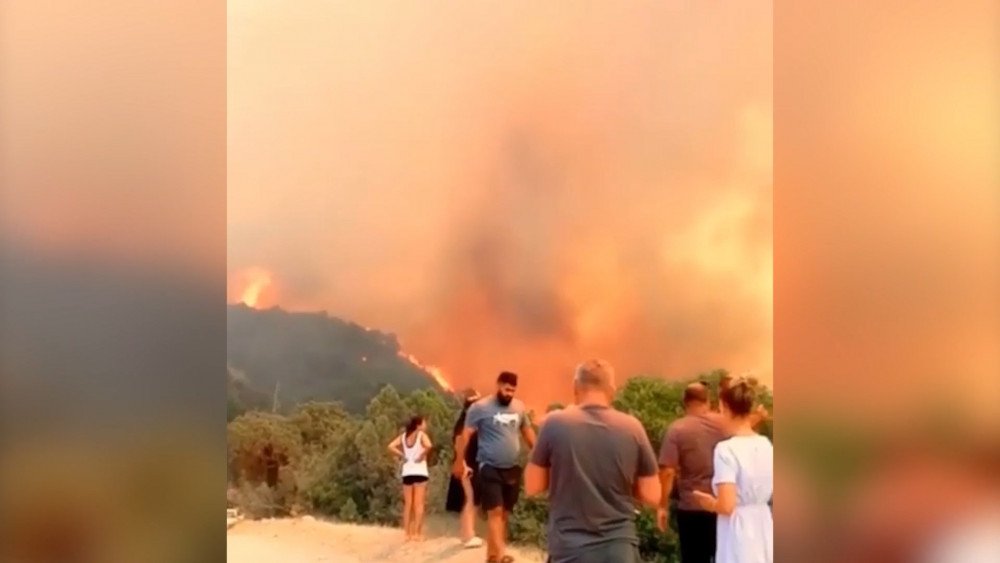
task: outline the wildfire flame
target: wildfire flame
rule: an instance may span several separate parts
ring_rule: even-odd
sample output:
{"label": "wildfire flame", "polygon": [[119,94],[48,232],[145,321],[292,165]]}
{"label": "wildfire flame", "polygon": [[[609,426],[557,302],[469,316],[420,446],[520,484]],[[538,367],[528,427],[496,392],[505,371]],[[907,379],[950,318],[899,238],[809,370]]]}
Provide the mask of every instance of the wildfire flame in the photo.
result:
{"label": "wildfire flame", "polygon": [[238,273],[234,278],[231,286],[231,295],[235,295],[240,302],[251,308],[261,308],[263,304],[265,291],[271,296],[266,300],[270,302],[273,298],[274,277],[271,272],[261,268],[250,268]]}
{"label": "wildfire flame", "polygon": [[415,366],[428,373],[441,389],[450,392],[455,391],[444,375],[443,371],[439,368],[435,366],[422,364],[417,358],[410,354],[400,351],[399,356],[408,361]]}
{"label": "wildfire flame", "polygon": [[264,275],[253,280],[244,291],[241,299],[244,304],[251,307],[257,307],[261,292],[271,283],[270,275]]}

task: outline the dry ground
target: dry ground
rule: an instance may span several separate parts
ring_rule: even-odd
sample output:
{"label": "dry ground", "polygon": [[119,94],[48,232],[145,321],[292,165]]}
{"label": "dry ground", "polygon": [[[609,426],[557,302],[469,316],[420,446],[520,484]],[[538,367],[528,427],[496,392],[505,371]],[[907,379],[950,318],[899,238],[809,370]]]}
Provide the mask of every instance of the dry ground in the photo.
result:
{"label": "dry ground", "polygon": [[[291,563],[314,562],[358,563],[369,562],[408,563],[479,563],[485,560],[485,549],[462,549],[458,539],[452,535],[454,524],[449,521],[428,522],[428,539],[419,543],[405,543],[401,529],[354,525],[323,521],[306,516],[302,518],[261,520],[257,521],[243,520],[234,524],[227,532],[228,563]],[[513,547],[509,552],[519,562],[540,562],[545,560],[541,552]]]}

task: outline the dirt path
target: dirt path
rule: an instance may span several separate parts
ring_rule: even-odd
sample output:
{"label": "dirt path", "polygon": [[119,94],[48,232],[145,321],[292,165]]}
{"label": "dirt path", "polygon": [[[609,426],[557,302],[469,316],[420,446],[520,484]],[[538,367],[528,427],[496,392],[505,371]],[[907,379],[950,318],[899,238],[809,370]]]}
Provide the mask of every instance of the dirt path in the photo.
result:
{"label": "dirt path", "polygon": [[[405,543],[400,529],[332,523],[306,518],[251,521],[245,520],[234,525],[227,533],[227,562],[232,563],[291,563],[314,562],[360,563],[375,562],[400,563],[479,563],[485,560],[485,549],[462,549],[456,537],[435,537],[419,543]],[[542,562],[545,558],[538,552],[529,552],[523,549],[511,549],[510,553],[520,562]]]}

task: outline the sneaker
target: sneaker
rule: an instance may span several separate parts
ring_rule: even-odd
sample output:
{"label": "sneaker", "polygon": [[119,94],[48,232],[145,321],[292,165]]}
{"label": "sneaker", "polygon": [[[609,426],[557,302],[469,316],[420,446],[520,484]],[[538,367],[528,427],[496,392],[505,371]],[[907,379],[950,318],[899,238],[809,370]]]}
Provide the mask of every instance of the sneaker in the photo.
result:
{"label": "sneaker", "polygon": [[464,548],[469,549],[482,547],[484,544],[483,540],[478,537],[474,536],[462,544]]}

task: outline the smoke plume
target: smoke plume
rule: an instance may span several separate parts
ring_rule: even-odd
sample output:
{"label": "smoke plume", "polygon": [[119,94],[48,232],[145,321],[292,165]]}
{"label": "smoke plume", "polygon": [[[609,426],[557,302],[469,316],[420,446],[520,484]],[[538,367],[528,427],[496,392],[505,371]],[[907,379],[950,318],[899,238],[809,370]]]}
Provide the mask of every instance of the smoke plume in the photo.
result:
{"label": "smoke plume", "polygon": [[768,383],[771,377],[771,15],[769,2],[719,6],[675,2],[633,6],[518,5],[464,6],[438,11],[406,6],[343,6],[311,1],[288,4],[264,0],[231,8],[229,67],[229,242],[231,272],[264,267],[281,289],[274,302],[291,309],[317,309],[398,334],[408,353],[440,368],[456,387],[474,385],[485,391],[505,368],[523,374],[522,393],[534,402],[566,398],[573,365],[594,355],[609,359],[623,375],[688,376],[718,367],[755,371]]}

